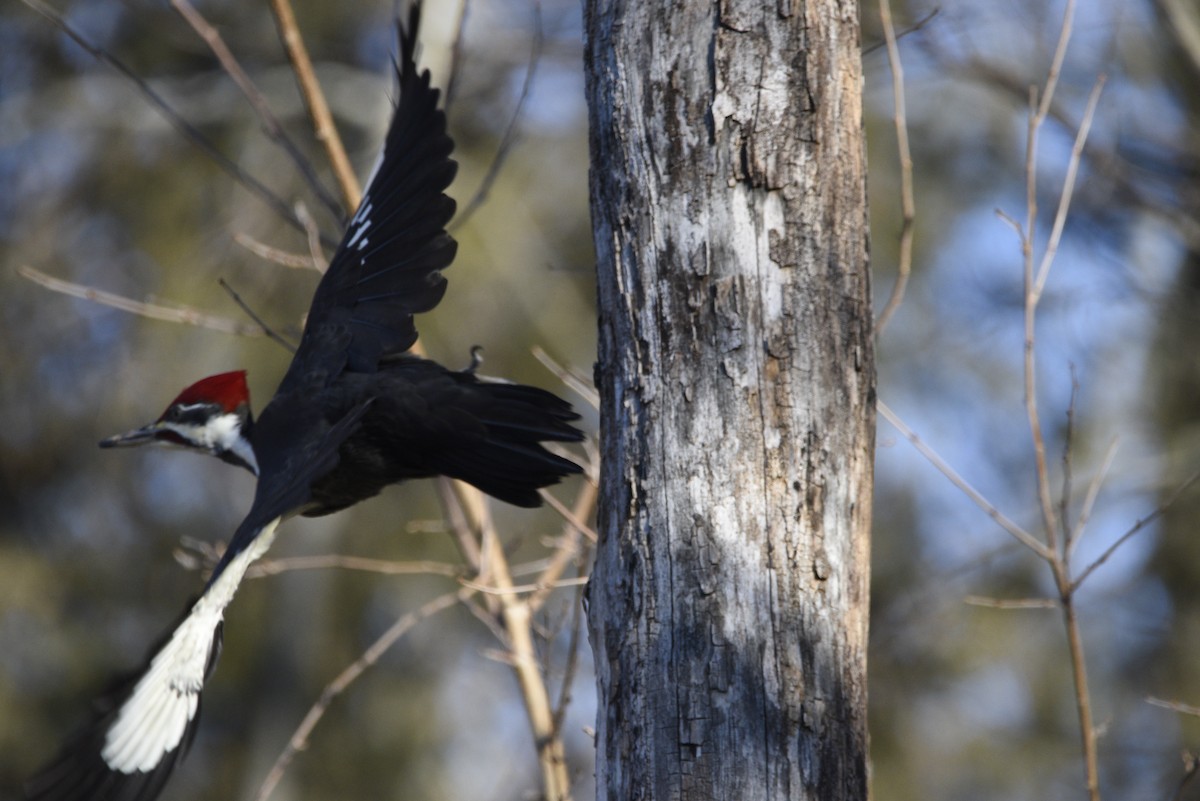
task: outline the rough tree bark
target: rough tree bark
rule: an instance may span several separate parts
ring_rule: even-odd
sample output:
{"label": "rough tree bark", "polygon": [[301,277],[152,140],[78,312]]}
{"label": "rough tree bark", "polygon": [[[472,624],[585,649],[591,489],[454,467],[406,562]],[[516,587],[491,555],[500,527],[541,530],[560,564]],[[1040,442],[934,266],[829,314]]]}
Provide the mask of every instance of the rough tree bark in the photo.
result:
{"label": "rough tree bark", "polygon": [[669,3],[589,0],[585,3],[586,67],[591,133],[591,197],[598,262],[603,469],[599,551],[589,590],[589,624],[598,681],[598,797],[613,799],[866,799],[866,644],[874,414],[874,370],[869,293],[857,3],[843,0],[679,0]]}

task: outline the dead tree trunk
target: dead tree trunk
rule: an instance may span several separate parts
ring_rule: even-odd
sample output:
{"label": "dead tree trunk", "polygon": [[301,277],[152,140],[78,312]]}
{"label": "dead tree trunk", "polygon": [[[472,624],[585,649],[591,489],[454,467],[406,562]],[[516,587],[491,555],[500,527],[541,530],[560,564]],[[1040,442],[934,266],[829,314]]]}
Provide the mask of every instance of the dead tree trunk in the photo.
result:
{"label": "dead tree trunk", "polygon": [[585,7],[587,85],[591,134],[591,198],[598,263],[603,462],[599,552],[589,591],[589,624],[599,682],[597,797],[612,799],[866,799],[866,647],[873,436],[874,373],[869,292],[857,4],[833,0],[679,0],[670,3],[587,0]]}

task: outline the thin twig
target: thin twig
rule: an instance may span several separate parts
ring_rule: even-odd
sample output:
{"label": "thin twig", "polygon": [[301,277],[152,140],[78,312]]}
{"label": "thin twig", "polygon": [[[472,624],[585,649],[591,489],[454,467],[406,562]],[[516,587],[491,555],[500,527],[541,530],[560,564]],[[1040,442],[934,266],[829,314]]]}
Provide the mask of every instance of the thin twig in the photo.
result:
{"label": "thin twig", "polygon": [[474,590],[463,588],[455,592],[439,596],[417,609],[402,616],[360,656],[327,685],[319,698],[310,709],[271,768],[255,796],[255,801],[265,801],[272,793],[296,754],[307,747],[308,739],[332,702],[368,669],[374,665],[393,644],[421,621],[470,597]]}
{"label": "thin twig", "polygon": [[[583,603],[586,585],[581,585],[578,589],[572,607],[572,626],[567,648],[567,660],[563,670],[558,702],[554,710],[553,721],[553,732],[560,737],[567,708],[571,699],[571,688],[577,668],[580,637],[582,627]],[[591,549],[586,549],[578,555],[578,569],[582,571],[588,563]]]}
{"label": "thin twig", "polygon": [[430,561],[405,561],[401,562],[336,554],[328,554],[261,560],[246,572],[246,579],[272,576],[291,571],[325,569],[340,569],[367,572],[385,575],[439,575],[453,578],[462,575],[462,566]]}
{"label": "thin twig", "polygon": [[[1078,158],[1090,127],[1090,116],[1081,126],[1064,183],[1050,240],[1036,274],[1034,270],[1034,246],[1037,216],[1037,166],[1039,132],[1051,106],[1071,36],[1075,1],[1067,0],[1056,49],[1039,102],[1037,88],[1030,89],[1030,112],[1026,148],[1026,221],[1021,236],[1024,300],[1024,386],[1026,414],[1034,448],[1037,490],[1047,545],[1051,553],[1049,562],[1058,592],[1068,644],[1085,770],[1085,780],[1090,801],[1100,801],[1098,758],[1083,642],[1070,572],[1070,530],[1066,528],[1060,549],[1057,514],[1051,495],[1045,443],[1038,406],[1036,376],[1036,313],[1065,222],[1076,178]],[[1099,92],[1094,90],[1088,113],[1093,114]]]}
{"label": "thin twig", "polygon": [[876,336],[880,336],[893,315],[902,303],[911,272],[915,217],[916,213],[913,186],[913,167],[908,135],[904,83],[904,74],[891,13],[890,0],[880,0],[879,11],[887,45],[888,59],[892,75],[892,86],[894,102],[894,120],[900,169],[902,225],[899,240],[899,249],[896,278],[890,297],[876,322]]}
{"label": "thin twig", "polygon": [[500,596],[511,594],[522,594],[540,592],[556,589],[586,585],[589,579],[587,575],[562,579],[558,579],[552,582],[542,582],[520,585],[512,585],[501,588],[491,586],[463,578],[459,578],[459,583],[464,586],[483,594],[490,594]]}
{"label": "thin twig", "polygon": [[297,254],[267,245],[255,239],[243,232],[233,234],[234,241],[255,255],[263,259],[284,267],[295,269],[314,269],[320,272],[319,266],[315,264],[310,254]]}
{"label": "thin twig", "polygon": [[1044,598],[1010,599],[1002,599],[973,595],[964,597],[964,602],[969,605],[1004,610],[1049,609],[1057,609],[1058,601],[1054,599]]}
{"label": "thin twig", "polygon": [[1073,531],[1070,521],[1070,509],[1072,501],[1072,452],[1074,440],[1075,415],[1079,389],[1079,383],[1073,362],[1070,366],[1071,386],[1070,397],[1066,413],[1066,427],[1062,447],[1062,488],[1059,501],[1059,519],[1065,544],[1064,552],[1069,558],[1073,545]]}
{"label": "thin twig", "polygon": [[265,330],[238,321],[205,313],[190,307],[180,306],[170,307],[139,301],[92,287],[56,278],[23,264],[16,270],[21,276],[58,293],[87,300],[152,319],[195,326],[241,336],[262,336]]}
{"label": "thin twig", "polygon": [[467,15],[467,0],[463,0],[458,6],[458,18],[456,26],[456,32],[452,41],[450,61],[445,90],[444,110],[448,113],[457,92],[459,70],[461,66],[462,50],[462,42],[464,38]]}
{"label": "thin twig", "polygon": [[571,390],[582,397],[587,403],[595,409],[599,409],[599,394],[591,383],[585,379],[581,378],[569,369],[555,360],[540,346],[535,346],[530,350],[534,357],[545,366],[561,381]]}
{"label": "thin twig", "polygon": [[267,336],[293,354],[296,352],[298,346],[284,338],[258,316],[224,278],[219,278],[219,284],[231,297],[238,306],[257,324]]}
{"label": "thin twig", "polygon": [[1067,543],[1067,556],[1069,557],[1074,547],[1078,544],[1089,521],[1100,489],[1110,469],[1116,454],[1119,441],[1118,438],[1114,438],[1107,449],[1101,463],[1100,467],[1089,484],[1079,518],[1073,528],[1069,530],[1069,535]]}
{"label": "thin twig", "polygon": [[485,201],[501,169],[516,141],[518,130],[518,124],[523,114],[525,105],[531,90],[537,67],[541,57],[544,37],[540,3],[534,0],[534,37],[522,89],[515,108],[502,137],[496,153],[478,189],[450,226],[451,231],[458,229],[467,222]]}
{"label": "thin twig", "polygon": [[[919,31],[941,13],[941,7],[935,8],[915,23],[901,31],[896,35],[896,39],[899,40],[904,38],[911,34]],[[862,54],[864,57],[872,54],[888,46],[886,40],[882,42],[877,42],[862,49]]]}
{"label": "thin twig", "polygon": [[218,32],[188,0],[170,0],[171,4],[205,42],[226,72],[243,93],[258,116],[263,132],[283,149],[314,195],[326,206],[336,219],[345,220],[346,212],[319,180],[310,161],[287,135],[266,98],[245,72]]}
{"label": "thin twig", "polygon": [[472,529],[476,532],[484,558],[480,581],[488,580],[491,586],[505,592],[498,595],[501,607],[500,612],[511,650],[513,667],[518,679],[537,750],[542,773],[543,789],[547,801],[567,801],[571,798],[569,777],[566,770],[565,753],[561,739],[555,732],[548,692],[539,666],[532,635],[532,612],[529,604],[515,594],[507,560],[489,514],[486,502],[478,491],[460,482],[453,482]]}
{"label": "thin twig", "polygon": [[356,209],[361,199],[362,189],[347,155],[326,100],[317,80],[313,66],[297,24],[290,0],[270,0],[270,4],[279,32],[280,37],[290,60],[313,124],[316,138],[324,146],[347,209]]}
{"label": "thin twig", "polygon": [[[569,509],[550,493],[543,488],[538,493],[548,505],[568,522],[568,524],[586,537],[593,543],[598,542],[598,536],[594,529],[587,525],[583,520],[587,513],[581,516],[577,511]],[[589,482],[585,482],[586,486],[592,489],[581,490],[581,494],[587,493],[587,497],[593,499],[587,504],[590,506],[594,505],[594,499],[597,493],[594,485]]]}
{"label": "thin twig", "polygon": [[929,446],[881,400],[877,400],[876,408],[927,460],[965,494],[990,517],[1018,541],[1043,559],[1049,559],[1053,556],[1046,546],[1002,513],[957,472],[935,451]]}
{"label": "thin twig", "polygon": [[306,205],[301,201],[297,201],[294,208],[297,217],[303,225],[306,233],[311,257],[314,268],[320,273],[324,274],[328,268],[329,262],[322,249],[322,239],[317,223],[308,210]]}
{"label": "thin twig", "polygon": [[1137,520],[1134,525],[1123,534],[1093,562],[1075,578],[1071,585],[1071,592],[1076,591],[1092,573],[1103,564],[1123,545],[1132,537],[1156,520],[1169,509],[1184,491],[1200,480],[1200,469],[1192,474],[1173,491],[1169,497],[1145,517]]}
{"label": "thin twig", "polygon": [[1167,709],[1192,716],[1200,717],[1200,707],[1191,705],[1178,701],[1171,701],[1154,697],[1146,697],[1146,702],[1152,705]]}
{"label": "thin twig", "polygon": [[123,62],[100,47],[92,43],[68,23],[58,12],[39,0],[23,0],[25,4],[50,21],[77,44],[98,60],[120,73],[133,85],[152,106],[158,110],[173,128],[199,149],[240,185],[263,202],[285,221],[300,230],[304,230],[303,224],[298,220],[284,200],[222,153],[217,147],[194,126],[187,122],[163,97],[150,87],[148,83]]}
{"label": "thin twig", "polygon": [[1079,128],[1072,149],[1060,199],[1051,233],[1038,270],[1035,288],[1035,296],[1040,298],[1057,252],[1069,210],[1078,172],[1084,149],[1095,115],[1099,99],[1106,81],[1106,76],[1102,74],[1097,79],[1092,90]]}

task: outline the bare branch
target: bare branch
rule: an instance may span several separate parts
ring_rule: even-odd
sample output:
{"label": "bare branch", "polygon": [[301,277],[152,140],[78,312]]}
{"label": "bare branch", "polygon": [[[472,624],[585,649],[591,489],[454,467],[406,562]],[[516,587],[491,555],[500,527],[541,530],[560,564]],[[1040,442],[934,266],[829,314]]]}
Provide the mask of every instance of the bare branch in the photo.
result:
{"label": "bare branch", "polygon": [[318,555],[261,560],[247,571],[246,578],[260,578],[297,570],[340,569],[367,572],[385,575],[439,575],[453,578],[462,575],[462,567],[453,564],[430,561],[392,561],[336,554]]}
{"label": "bare branch", "polygon": [[347,209],[356,209],[361,199],[362,190],[348,157],[320,86],[301,35],[289,0],[269,0],[278,27],[280,38],[287,52],[312,121],[316,138],[325,148]]}
{"label": "bare branch", "polygon": [[586,505],[589,509],[582,515],[576,510],[569,509],[550,493],[544,489],[538,492],[545,502],[565,519],[570,526],[586,537],[593,543],[598,542],[598,536],[594,529],[584,523],[583,518],[590,514],[590,509],[594,504],[595,497],[598,493],[595,485],[590,482],[584,482],[584,487],[580,495],[591,499]]}
{"label": "bare branch", "polygon": [[301,231],[305,227],[296,217],[283,199],[220,152],[214,144],[197,129],[189,123],[160,95],[151,88],[148,83],[123,62],[88,40],[54,10],[40,0],[23,0],[27,5],[52,23],[91,55],[123,75],[142,95],[147,101],[161,113],[171,126],[212,160],[238,183],[258,198],[284,220]]}
{"label": "bare branch", "polygon": [[1071,551],[1081,538],[1085,528],[1090,519],[1099,491],[1112,465],[1118,445],[1119,440],[1115,437],[1106,451],[1100,467],[1089,484],[1088,488],[1078,521],[1070,531],[1067,542],[1067,554],[1069,557]]}
{"label": "bare branch", "polygon": [[1034,291],[1036,299],[1041,296],[1059,245],[1067,217],[1076,181],[1079,166],[1090,129],[1094,119],[1099,99],[1106,81],[1106,76],[1101,75],[1094,84],[1079,128],[1074,142],[1053,227],[1039,267]]}
{"label": "bare branch", "polygon": [[418,623],[431,616],[469,598],[474,591],[464,587],[456,592],[439,596],[421,607],[402,616],[359,657],[326,686],[319,699],[310,709],[271,768],[255,796],[255,801],[265,801],[272,793],[296,754],[307,747],[310,735],[332,702],[368,669],[374,665],[391,646]]}
{"label": "bare branch", "polygon": [[565,579],[559,579],[552,582],[540,582],[532,584],[516,585],[499,588],[483,584],[466,579],[459,579],[460,584],[482,594],[490,594],[500,596],[511,594],[519,594],[541,592],[560,588],[586,585],[589,576],[579,576]]}
{"label": "bare branch", "polygon": [[231,297],[238,306],[257,324],[267,336],[293,354],[297,351],[297,346],[284,338],[262,320],[244,301],[240,296],[229,284],[224,278],[219,278],[219,284]]}
{"label": "bare branch", "polygon": [[1048,560],[1053,559],[1053,553],[1042,543],[1002,513],[960,475],[935,451],[920,439],[918,435],[881,400],[877,400],[876,407],[879,413],[883,416],[936,468],[1007,532],[1041,558]]}
{"label": "bare branch", "polygon": [[[895,37],[898,40],[902,39],[913,33],[920,31],[922,29],[942,12],[940,7],[936,7],[909,27],[897,33]],[[863,53],[864,57],[872,54],[888,46],[886,39],[884,42],[877,42],[864,48]]]}
{"label": "bare branch", "polygon": [[1093,562],[1072,582],[1071,591],[1077,590],[1090,575],[1110,558],[1114,553],[1132,537],[1156,520],[1171,507],[1184,491],[1200,480],[1200,469],[1192,474],[1172,492],[1170,496],[1157,507],[1146,517],[1138,519],[1133,526],[1120,537]]}
{"label": "bare branch", "polygon": [[566,367],[555,360],[540,346],[534,346],[531,351],[535,358],[545,366],[571,390],[582,397],[587,403],[595,409],[599,409],[599,394],[589,381],[578,376]]}
{"label": "bare branch", "polygon": [[218,32],[188,0],[170,0],[171,4],[207,44],[225,71],[244,94],[258,116],[262,129],[267,137],[281,146],[314,194],[332,213],[339,220],[345,220],[346,212],[320,182],[310,162],[289,137],[272,110],[266,98],[245,72]]}
{"label": "bare branch", "polygon": [[319,272],[324,274],[328,268],[329,262],[322,249],[322,238],[317,224],[302,201],[297,201],[295,208],[296,215],[303,225],[306,233],[313,266]]}
{"label": "bare branch", "polygon": [[894,103],[894,119],[900,168],[902,224],[899,241],[899,254],[896,280],[889,298],[876,323],[876,337],[880,336],[895,312],[902,302],[911,272],[915,217],[916,213],[913,186],[913,168],[908,136],[904,84],[904,74],[891,13],[890,0],[880,0],[880,15],[887,45],[888,59],[892,74],[892,84]]}
{"label": "bare branch", "polygon": [[273,247],[254,239],[244,232],[238,232],[233,235],[234,241],[257,256],[278,265],[294,269],[314,269],[320,272],[320,267],[314,263],[311,254],[303,255],[294,253]]}
{"label": "bare branch", "polygon": [[241,336],[263,336],[264,329],[226,318],[208,314],[189,307],[181,306],[170,307],[138,301],[106,291],[56,278],[23,264],[17,271],[21,276],[56,292],[87,300],[152,319],[195,326]]}
{"label": "bare branch", "polygon": [[964,602],[969,605],[1004,610],[1051,609],[1057,608],[1059,604],[1058,600],[1045,598],[1007,599],[992,598],[981,596],[972,595],[964,597]]}
{"label": "bare branch", "polygon": [[1178,701],[1171,701],[1154,697],[1146,697],[1146,702],[1152,705],[1178,712],[1184,714],[1200,717],[1200,707],[1191,705]]}

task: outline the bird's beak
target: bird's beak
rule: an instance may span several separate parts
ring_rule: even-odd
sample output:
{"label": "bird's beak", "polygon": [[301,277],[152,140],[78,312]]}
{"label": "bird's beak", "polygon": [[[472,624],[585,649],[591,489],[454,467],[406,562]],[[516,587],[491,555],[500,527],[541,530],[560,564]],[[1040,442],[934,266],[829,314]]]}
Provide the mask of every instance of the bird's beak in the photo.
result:
{"label": "bird's beak", "polygon": [[106,438],[99,443],[100,448],[128,447],[141,445],[155,442],[159,435],[164,429],[160,423],[156,422],[141,428]]}

